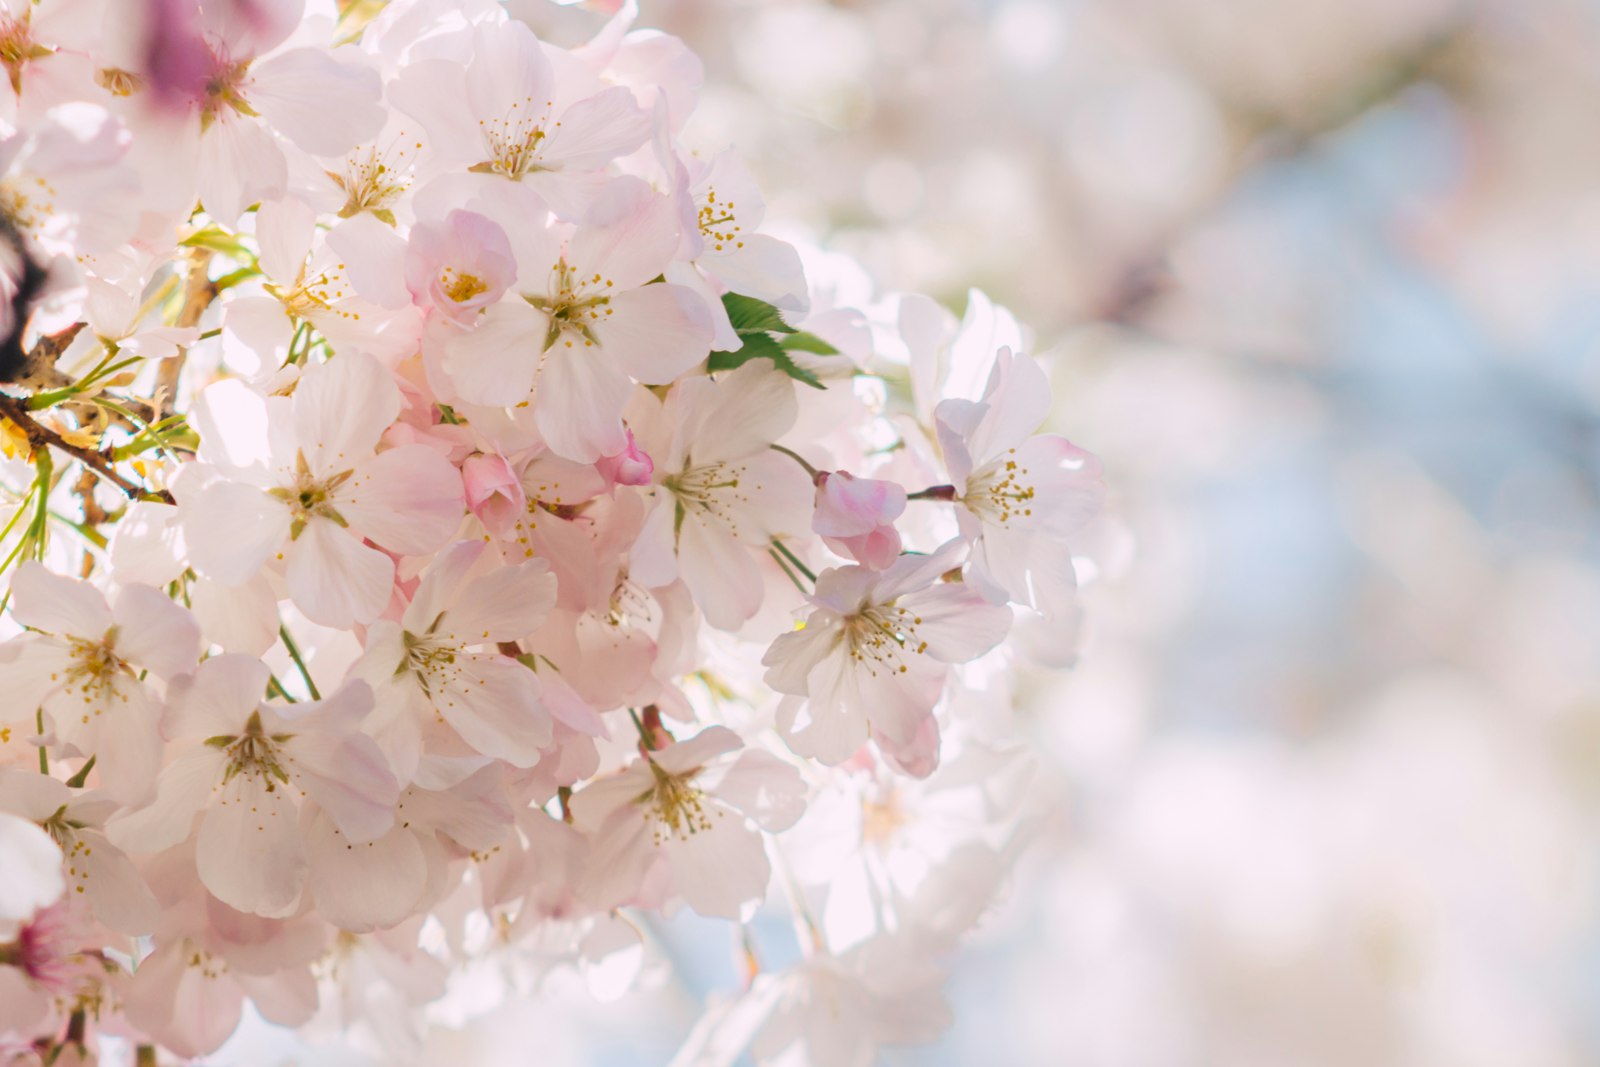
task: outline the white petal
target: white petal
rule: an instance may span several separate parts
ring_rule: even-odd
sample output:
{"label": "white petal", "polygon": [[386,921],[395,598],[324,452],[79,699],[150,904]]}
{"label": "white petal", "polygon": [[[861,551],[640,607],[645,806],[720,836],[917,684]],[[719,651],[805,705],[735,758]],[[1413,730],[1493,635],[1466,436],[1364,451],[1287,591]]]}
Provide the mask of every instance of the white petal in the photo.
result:
{"label": "white petal", "polygon": [[73,863],[83,874],[81,881],[89,904],[96,918],[110,928],[127,935],[142,935],[152,933],[160,919],[160,906],[149,886],[125,853],[100,834],[85,833],[80,835],[87,848],[73,857]]}
{"label": "white petal", "polygon": [[[241,296],[227,302],[223,307],[221,340],[224,362],[230,369],[253,380],[269,376],[286,362],[295,327],[280,301],[274,298]],[[202,442],[210,440],[202,427]],[[235,382],[232,388],[245,387],[243,382]],[[265,434],[258,440],[264,445]]]}
{"label": "white petal", "polygon": [[[270,471],[275,462],[272,452],[272,419],[268,398],[242,381],[225,379],[202,390],[196,398],[190,421],[202,437],[198,456],[202,462],[237,476],[249,477],[256,485],[272,485]],[[276,300],[267,301],[277,309],[274,313],[287,330],[289,324]],[[253,297],[229,303],[229,308],[253,302]]]}
{"label": "white petal", "polygon": [[803,312],[808,306],[808,287],[799,255],[792,245],[765,234],[752,234],[741,237],[742,247],[726,248],[719,253],[713,247],[699,261],[701,267],[732,291],[762,299],[784,310]]}
{"label": "white petal", "polygon": [[197,572],[227,586],[241,585],[255,577],[266,562],[282,547],[290,531],[291,517],[287,506],[256,487],[239,482],[219,481],[207,486],[182,504],[181,519],[190,561]]}
{"label": "white petal", "polygon": [[350,470],[371,457],[384,430],[393,423],[401,408],[401,395],[392,375],[371,357],[360,353],[347,353],[305,371],[295,391],[293,407],[296,438],[311,469],[319,473],[334,473]]}
{"label": "white petal", "polygon": [[760,834],[746,826],[737,813],[727,808],[713,809],[710,827],[693,833],[670,837],[663,846],[670,860],[678,890],[690,907],[703,916],[738,919],[747,904],[753,904],[764,898],[770,875],[770,866]]}
{"label": "white petal", "polygon": [[393,926],[408,917],[422,893],[427,879],[426,862],[414,831],[397,826],[378,839],[363,843],[349,842],[326,815],[319,812],[308,831],[307,842],[311,866],[310,887],[320,917],[347,931],[362,932]]}
{"label": "white petal", "polygon": [[190,591],[192,609],[206,640],[230,652],[245,653],[255,656],[264,655],[278,638],[277,597],[266,574],[262,574],[244,584],[231,587],[203,578],[192,584]]}
{"label": "white petal", "polygon": [[165,736],[169,738],[189,737],[200,738],[237,733],[263,698],[269,677],[268,667],[255,656],[231,652],[213,656],[202,662],[191,676],[177,680],[169,689],[167,714],[163,724]]}
{"label": "white petal", "polygon": [[544,559],[534,559],[514,567],[504,568],[472,580],[461,592],[456,607],[449,612],[446,621],[451,632],[472,643],[517,640],[527,636],[539,627],[556,603],[556,581]]}
{"label": "white petal", "polygon": [[200,630],[192,615],[160,591],[145,585],[128,585],[119,593],[112,615],[119,629],[115,645],[118,655],[134,664],[148,669],[158,677],[165,679],[194,668],[200,654]]}
{"label": "white petal", "polygon": [[650,116],[638,106],[631,90],[621,85],[602,91],[569,107],[561,116],[560,123],[543,146],[542,157],[552,164],[575,169],[592,169],[602,167],[609,162],[640,147],[651,134]]}
{"label": "white petal", "polygon": [[366,842],[382,836],[394,823],[394,808],[399,792],[399,785],[378,747],[370,738],[358,733],[339,739],[317,731],[309,731],[295,737],[288,745],[292,749],[295,780],[326,813],[350,842]]}
{"label": "white petal", "polygon": [[115,703],[99,727],[95,745],[98,771],[108,793],[125,803],[138,804],[145,802],[154,790],[161,764],[162,750],[159,708],[146,693],[143,686],[130,679],[125,701]]}
{"label": "white petal", "polygon": [[543,314],[520,299],[502,300],[486,310],[473,329],[455,334],[445,342],[443,366],[461,399],[491,406],[512,406],[528,399],[539,365],[539,354],[549,322]]}
{"label": "white petal", "polygon": [[966,662],[986,653],[1001,642],[1010,628],[1012,612],[1002,605],[989,604],[976,590],[954,583],[945,583],[900,598],[898,604],[919,620],[914,624],[917,640],[927,642],[926,654],[946,663]]}
{"label": "white petal", "polygon": [[26,920],[39,908],[47,906],[60,897],[65,888],[61,853],[50,836],[33,823],[12,814],[0,812],[0,920],[15,921]]}
{"label": "white petal", "polygon": [[661,384],[673,381],[708,356],[714,332],[711,315],[703,299],[687,287],[664,283],[647,285],[621,293],[612,299],[610,309],[615,313],[596,325],[595,332],[605,350],[635,379],[646,384]]}
{"label": "white petal", "polygon": [[792,826],[805,811],[805,786],[797,768],[768,752],[752,749],[741,753],[735,762],[724,771],[708,771],[702,784],[710,792],[750,817],[766,831],[779,832]]}
{"label": "white petal", "polygon": [[268,278],[280,285],[292,285],[303,271],[316,231],[316,213],[301,199],[291,197],[265,203],[256,211],[255,232],[260,249],[259,265]]}
{"label": "white petal", "polygon": [[620,420],[632,385],[612,359],[589,348],[565,348],[571,341],[561,340],[547,353],[535,408],[538,427],[552,451],[565,458],[589,464],[602,456],[618,454],[626,447],[626,437]]}
{"label": "white petal", "polygon": [[185,568],[178,507],[151,501],[138,501],[131,504],[117,524],[109,546],[112,573],[120,582],[140,582],[155,586],[163,585],[177,578]]}
{"label": "white petal", "polygon": [[635,289],[661,273],[676,251],[681,239],[681,220],[672,199],[655,192],[639,178],[625,177],[607,181],[569,245],[568,258],[579,278],[587,280],[593,273],[614,284],[607,288],[607,295]]}
{"label": "white petal", "polygon": [[679,530],[678,553],[680,574],[709,624],[717,629],[736,630],[759,610],[763,598],[764,584],[749,549],[739,542],[725,526],[713,519],[697,516],[685,519]]}
{"label": "white petal", "polygon": [[334,504],[354,529],[390,551],[406,555],[423,555],[441,548],[459,528],[465,509],[462,482],[458,469],[433,448],[420,444],[403,445],[383,452],[361,464],[347,484],[339,488]]}
{"label": "white petal", "polygon": [[378,135],[386,116],[379,104],[381,85],[377,72],[353,63],[339,62],[322,49],[298,48],[284,51],[253,66],[248,93],[250,104],[285,137],[306,151],[319,156],[340,156],[361,142]]}
{"label": "white petal", "polygon": [[282,150],[272,135],[256,120],[225,114],[215,122],[201,139],[197,179],[201,201],[207,213],[225,226],[233,227],[245,208],[259,201],[281,198],[288,184],[287,162]]}
{"label": "white petal", "polygon": [[455,678],[436,699],[439,712],[465,741],[483,754],[500,758],[517,767],[529,767],[538,761],[541,749],[551,744],[552,720],[540,701],[537,676],[525,666],[507,657],[458,653]]}
{"label": "white petal", "polygon": [[403,266],[405,242],[394,230],[366,211],[336,224],[325,237],[326,245],[338,255],[355,290],[364,299],[385,308],[396,309],[411,305],[411,296],[405,285]]}
{"label": "white petal", "polygon": [[181,756],[163,771],[158,784],[157,798],[151,804],[112,819],[106,827],[109,838],[122,849],[137,853],[153,853],[163,851],[185,840],[192,831],[195,816],[210,798],[214,788],[219,784],[225,768],[226,756],[215,748],[200,748]]}
{"label": "white petal", "polygon": [[36,561],[26,561],[18,568],[11,580],[13,618],[22,625],[51,633],[67,635],[98,641],[112,625],[113,617],[102,594],[90,584],[55,574]]}
{"label": "white petal", "polygon": [[240,911],[270,917],[282,917],[294,912],[307,876],[308,864],[298,824],[298,810],[288,794],[292,791],[279,781],[269,790],[257,774],[244,773],[234,777],[203,816],[196,844],[196,866],[202,882],[217,899]]}
{"label": "white petal", "polygon": [[394,562],[382,552],[364,545],[356,536],[327,519],[313,518],[288,550],[287,586],[296,606],[313,622],[343,630],[358,622],[370,622],[377,618],[389,603],[394,581]]}

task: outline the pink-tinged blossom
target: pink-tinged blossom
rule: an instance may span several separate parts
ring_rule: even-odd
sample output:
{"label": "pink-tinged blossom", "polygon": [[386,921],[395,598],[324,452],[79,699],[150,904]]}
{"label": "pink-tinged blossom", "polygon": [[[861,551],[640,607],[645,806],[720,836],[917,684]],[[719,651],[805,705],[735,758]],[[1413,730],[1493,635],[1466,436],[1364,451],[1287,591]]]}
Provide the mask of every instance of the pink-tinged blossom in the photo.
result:
{"label": "pink-tinged blossom", "polygon": [[191,0],[143,0],[145,15],[143,22],[141,69],[145,71],[149,89],[159,106],[175,109],[185,108],[203,94],[206,80],[213,68],[213,60],[202,33],[198,6]]}
{"label": "pink-tinged blossom", "polygon": [[0,770],[0,810],[27,818],[51,836],[65,858],[69,895],[85,902],[96,919],[110,929],[133,936],[153,932],[159,915],[159,906],[144,879],[125,853],[110,842],[104,830],[105,821],[123,808],[121,804],[99,790],[73,790],[59,780],[32,770]]}
{"label": "pink-tinged blossom", "polygon": [[681,286],[648,282],[662,273],[678,245],[679,223],[671,202],[634,178],[618,178],[606,185],[578,227],[525,228],[516,238],[517,282],[514,292],[488,309],[469,330],[447,338],[442,345],[442,370],[458,395],[474,404],[509,407],[532,399],[539,432],[553,452],[584,464],[621,452],[628,446],[621,416],[635,381],[651,385],[671,382],[707,356],[712,336],[710,313],[703,298]]}
{"label": "pink-tinged blossom", "polygon": [[478,313],[499,300],[516,278],[517,265],[505,232],[497,223],[474,211],[453,210],[439,223],[420,222],[411,229],[404,262],[405,283],[418,308],[465,325],[469,323]]}
{"label": "pink-tinged blossom", "polygon": [[155,947],[120,990],[123,1010],[129,1023],[178,1056],[194,1059],[216,1050],[238,1027],[247,998],[266,1022],[285,1027],[300,1027],[310,1020],[317,1006],[317,987],[311,966],[325,951],[328,927],[311,914],[282,920],[249,915],[227,906],[193,880],[193,849],[175,849],[152,863],[163,906],[163,921],[155,939]]}
{"label": "pink-tinged blossom", "polygon": [[609,485],[645,486],[651,483],[654,466],[651,456],[638,446],[631,429],[625,429],[627,444],[622,451],[614,455],[601,457],[595,464],[597,470]]}
{"label": "pink-tinged blossom", "polygon": [[778,710],[777,729],[795,752],[833,765],[846,761],[871,737],[885,750],[900,752],[927,740],[925,727],[942,692],[948,665],[971,660],[990,650],[1005,637],[1012,617],[1007,608],[990,604],[977,589],[964,582],[940,579],[958,562],[949,546],[932,556],[905,556],[882,572],[858,565],[832,569],[820,574],[803,628],[778,636],[763,658],[768,686],[786,695]]}
{"label": "pink-tinged blossom", "polygon": [[206,661],[176,695],[167,732],[192,746],[161,772],[155,800],[108,823],[112,841],[132,852],[159,852],[195,835],[198,876],[209,892],[238,911],[270,917],[288,916],[297,910],[310,871],[304,803],[326,815],[349,848],[363,847],[385,836],[394,823],[399,786],[378,746],[358,729],[373,703],[368,685],[353,680],[324,701],[272,706],[261,702],[268,682],[268,669],[253,657],[226,653]]}
{"label": "pink-tinged blossom", "polygon": [[957,515],[963,535],[971,541],[974,579],[1006,598],[1052,615],[1070,612],[1076,585],[1068,539],[1099,511],[1105,493],[1097,459],[1058,435],[1030,435],[1049,413],[1049,381],[1035,361],[1002,348],[997,354],[981,401],[946,399],[935,408],[938,437],[960,507]]}
{"label": "pink-tinged blossom", "polygon": [[708,162],[691,156],[683,162],[679,180],[688,185],[694,213],[691,260],[673,264],[667,271],[668,280],[696,289],[709,297],[717,332],[713,345],[720,350],[737,350],[742,344],[717,296],[726,291],[755,297],[789,313],[802,314],[810,308],[806,280],[800,258],[793,245],[757,231],[766,209],[755,181],[733,152],[722,152]]}
{"label": "pink-tinged blossom", "polygon": [[[362,220],[325,233],[319,229],[315,212],[303,200],[286,198],[262,205],[254,214],[262,283],[258,296],[246,291],[228,302],[222,323],[224,359],[230,367],[259,382],[275,373],[287,362],[294,336],[303,324],[313,328],[336,350],[354,349],[387,362],[397,361],[415,350],[422,315],[402,302],[388,308],[360,293],[352,275],[369,257],[386,253],[384,239],[398,241],[376,220]],[[368,243],[350,238],[374,226],[381,230],[380,240]]]}
{"label": "pink-tinged blossom", "polygon": [[767,552],[774,537],[799,535],[805,531],[811,490],[802,468],[770,446],[792,427],[797,409],[792,380],[775,370],[770,360],[755,359],[714,379],[695,376],[676,385],[664,404],[649,413],[648,441],[656,460],[650,510],[632,554],[631,577],[647,587],[664,586],[681,576],[710,624],[720,629],[735,630],[759,610],[764,587],[752,552]]}
{"label": "pink-tinged blossom", "polygon": [[494,564],[481,542],[461,542],[439,554],[398,623],[380,620],[368,628],[365,654],[354,668],[354,675],[371,682],[381,709],[367,729],[380,739],[403,779],[409,781],[425,749],[442,745],[441,754],[457,754],[456,748],[500,759],[520,768],[533,765],[552,738],[552,720],[540,700],[541,688],[536,673],[494,648],[502,642],[513,642],[536,630],[555,603],[555,581],[542,559],[507,567]]}
{"label": "pink-tinged blossom", "polygon": [[63,1016],[81,1002],[93,1003],[105,971],[98,956],[103,937],[79,899],[69,896],[39,910],[19,925],[11,937],[0,934],[0,1035],[50,1034],[59,1030]]}
{"label": "pink-tinged blossom", "polygon": [[507,535],[528,503],[519,477],[503,455],[477,452],[467,457],[461,466],[467,507],[493,536],[502,537]]}
{"label": "pink-tinged blossom", "polygon": [[409,64],[387,90],[396,108],[416,119],[425,130],[432,169],[518,183],[537,192],[562,218],[580,216],[604,178],[603,169],[613,160],[642,146],[651,134],[650,118],[626,87],[608,86],[570,64],[557,71],[534,33],[522,22],[513,20],[481,24],[458,35],[469,59],[427,58]]}
{"label": "pink-tinged blossom", "polygon": [[310,620],[336,628],[375,619],[390,602],[396,567],[389,553],[420,556],[441,547],[457,529],[465,509],[460,474],[441,454],[420,443],[375,452],[382,434],[400,412],[400,394],[391,376],[369,357],[349,353],[304,371],[291,398],[263,397],[238,381],[213,385],[197,401],[196,421],[202,429],[202,483],[180,493],[187,548],[195,570],[225,586],[244,585],[271,561],[282,560],[289,595]]}
{"label": "pink-tinged blossom", "polygon": [[[942,994],[943,975],[922,947],[905,938],[876,940],[842,955],[817,954],[789,972],[763,977],[761,985],[772,984],[775,1002],[750,1043],[750,1052],[758,1063],[799,1063],[845,1067],[868,1067],[878,1061],[883,1046],[923,1044],[933,1041],[950,1023],[950,1010]],[[758,997],[767,990],[751,991]]]}
{"label": "pink-tinged blossom", "polygon": [[154,588],[141,585],[124,586],[111,606],[94,586],[51,573],[32,560],[22,565],[11,580],[13,618],[32,630],[0,647],[0,686],[8,695],[4,721],[25,726],[32,723],[36,709],[43,708],[65,753],[99,756],[98,772],[110,791],[125,803],[144,800],[161,759],[160,699],[140,676],[145,671],[165,681],[194,668],[200,653],[200,630],[190,613]]}
{"label": "pink-tinged blossom", "polygon": [[[384,122],[380,82],[376,72],[361,64],[336,58],[329,50],[310,47],[282,48],[297,25],[300,1],[260,9],[231,0],[201,0],[202,34],[210,62],[189,105],[199,128],[197,178],[201,204],[212,217],[230,227],[251,203],[280,198],[288,187],[287,147],[314,156],[339,156],[378,133]],[[173,70],[175,77],[192,78],[186,71]],[[181,65],[194,61],[186,51]]]}
{"label": "pink-tinged blossom", "polygon": [[97,104],[82,102],[55,107],[39,121],[0,137],[0,209],[39,255],[72,259],[86,252],[105,253],[117,248],[134,236],[138,210],[139,177],[126,163],[130,134],[124,125]]}
{"label": "pink-tinged blossom", "polygon": [[90,52],[100,50],[100,0],[5,0],[0,5],[0,122],[15,129],[60,103],[91,98],[95,71]]}
{"label": "pink-tinged blossom", "polygon": [[771,872],[760,831],[777,832],[791,825],[803,810],[804,786],[797,771],[768,752],[745,748],[738,734],[716,725],[687,740],[649,751],[618,773],[596,780],[572,796],[573,823],[595,842],[581,893],[596,907],[613,907],[635,898],[649,884],[662,897],[680,896],[696,912],[708,916],[739,918],[763,899]]}
{"label": "pink-tinged blossom", "polygon": [[812,528],[837,552],[873,569],[885,569],[897,559],[901,550],[901,537],[893,522],[904,512],[907,500],[905,489],[896,482],[858,478],[846,472],[822,472],[818,475]]}

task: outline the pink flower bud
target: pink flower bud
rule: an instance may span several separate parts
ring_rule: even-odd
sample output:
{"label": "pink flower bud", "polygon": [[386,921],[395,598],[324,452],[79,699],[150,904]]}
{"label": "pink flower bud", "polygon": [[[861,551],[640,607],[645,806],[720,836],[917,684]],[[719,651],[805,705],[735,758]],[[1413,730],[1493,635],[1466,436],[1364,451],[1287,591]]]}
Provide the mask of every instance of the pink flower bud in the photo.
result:
{"label": "pink flower bud", "polygon": [[818,476],[812,527],[833,550],[871,568],[882,570],[894,562],[901,552],[901,538],[893,522],[906,508],[905,488],[891,481],[856,478],[846,472],[825,473]]}
{"label": "pink flower bud", "polygon": [[520,481],[505,458],[498,454],[475,453],[467,458],[461,467],[467,505],[491,533],[498,537],[506,536],[526,506],[526,498]]}
{"label": "pink flower bud", "polygon": [[626,430],[627,444],[624,450],[612,456],[603,457],[596,462],[596,469],[610,485],[622,485],[641,486],[650,484],[655,464],[650,456],[637,446],[631,429]]}

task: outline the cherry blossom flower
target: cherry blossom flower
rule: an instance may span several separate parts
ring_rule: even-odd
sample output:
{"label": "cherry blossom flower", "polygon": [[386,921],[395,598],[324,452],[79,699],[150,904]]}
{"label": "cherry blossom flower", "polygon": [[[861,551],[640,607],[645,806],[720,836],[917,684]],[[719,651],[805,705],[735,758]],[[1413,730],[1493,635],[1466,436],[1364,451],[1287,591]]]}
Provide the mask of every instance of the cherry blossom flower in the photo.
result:
{"label": "cherry blossom flower", "polygon": [[539,679],[531,669],[496,651],[473,651],[517,640],[536,630],[555,603],[555,582],[543,560],[473,572],[473,565],[485,556],[482,542],[461,542],[437,557],[398,624],[382,619],[368,628],[366,651],[353,672],[372,686],[382,709],[370,728],[382,741],[402,778],[409,779],[429,734],[451,733],[473,751],[523,767],[532,766],[552,739],[552,721],[541,703]]}
{"label": "cherry blossom flower", "polygon": [[582,895],[600,906],[614,906],[635,897],[651,877],[652,869],[663,865],[670,874],[670,890],[700,914],[736,918],[763,898],[770,872],[759,831],[775,832],[789,827],[801,813],[804,788],[797,772],[769,753],[744,747],[738,736],[724,727],[709,727],[690,739],[649,751],[618,774],[597,780],[572,796],[574,823],[596,840]]}
{"label": "cherry blossom flower", "polygon": [[769,447],[789,430],[797,414],[793,383],[766,360],[753,360],[715,379],[697,377],[677,384],[664,405],[638,417],[654,461],[652,504],[632,553],[631,578],[646,586],[664,586],[681,575],[711,625],[733,630],[755,614],[761,603],[763,586],[750,550],[766,551],[774,537],[797,535],[806,529],[807,481],[799,466]]}
{"label": "cherry blossom flower", "polygon": [[424,59],[408,65],[388,91],[396,106],[423,124],[435,168],[464,170],[530,186],[564,217],[575,217],[604,178],[601,169],[610,161],[643,145],[650,135],[650,119],[624,87],[609,87],[569,66],[556,70],[536,37],[523,22],[507,21],[482,24],[461,32],[469,59],[464,65],[447,59]]}
{"label": "cherry blossom flower", "polygon": [[167,681],[193,668],[199,657],[199,629],[190,614],[156,589],[135,584],[123,588],[112,607],[95,587],[53,574],[37,562],[23,564],[12,578],[13,618],[34,630],[0,646],[0,683],[10,694],[6,721],[27,724],[42,707],[66,752],[101,756],[98,771],[110,790],[126,803],[144,800],[161,759],[160,703],[138,672],[147,671]]}
{"label": "cherry blossom flower", "polygon": [[[379,104],[381,88],[377,73],[358,63],[337,59],[330,51],[313,47],[285,47],[297,23],[302,0],[276,5],[271,18],[243,17],[229,0],[201,0],[201,31],[209,56],[209,68],[191,105],[199,130],[197,178],[201,203],[209,214],[230,227],[250,203],[282,196],[289,182],[285,144],[317,156],[338,156],[378,133],[385,119]],[[340,101],[337,109],[325,106],[331,100]]]}
{"label": "cherry blossom flower", "polygon": [[768,686],[787,696],[778,711],[778,729],[794,751],[832,765],[844,762],[870,738],[891,753],[910,752],[931,719],[949,664],[971,660],[993,648],[1005,635],[1012,617],[1006,608],[989,604],[978,590],[965,583],[940,580],[956,562],[950,545],[931,557],[906,556],[882,572],[855,565],[822,572],[811,600],[813,608],[800,630],[778,636],[763,658]]}
{"label": "cherry blossom flower", "polygon": [[249,656],[226,654],[207,660],[177,696],[172,736],[193,738],[197,743],[161,773],[155,800],[108,823],[110,838],[126,850],[156,852],[187,840],[198,815],[196,862],[200,880],[216,898],[243,912],[277,918],[295,913],[311,864],[299,806],[306,799],[327,816],[350,848],[363,847],[382,838],[393,824],[398,785],[376,745],[356,728],[373,701],[369,687],[353,681],[325,701],[273,707],[260,701],[268,682],[267,667]]}
{"label": "cherry blossom flower", "polygon": [[[387,554],[364,543],[366,537],[394,553],[423,554],[442,546],[458,526],[463,511],[460,475],[441,455],[420,444],[375,451],[383,431],[399,412],[400,394],[389,375],[370,358],[351,354],[306,369],[291,399],[263,397],[239,383],[223,381],[197,401],[205,446],[201,458],[212,478],[181,499],[186,542],[195,570],[225,585],[244,585],[271,559],[283,559],[288,592],[309,619],[336,627],[375,619],[390,601],[395,565]],[[273,425],[270,443],[263,431]]]}
{"label": "cherry blossom flower", "polygon": [[995,587],[1004,597],[1051,613],[1069,609],[1075,585],[1070,553],[1065,539],[1080,529],[1100,508],[1104,491],[1095,457],[1056,435],[1029,436],[1048,412],[1049,392],[1044,372],[1031,360],[1002,348],[998,353],[981,401],[945,400],[935,409],[939,439],[962,508],[958,515],[964,535],[972,540],[975,578]]}
{"label": "cherry blossom flower", "polygon": [[0,769],[0,809],[27,818],[50,835],[64,855],[70,895],[81,897],[100,923],[121,933],[139,936],[154,930],[160,910],[148,884],[124,852],[111,843],[104,830],[104,822],[122,806],[99,791],[74,791],[58,779],[30,771]]}
{"label": "cherry blossom flower", "polygon": [[488,308],[471,330],[451,336],[443,344],[442,368],[458,395],[475,404],[509,406],[526,402],[532,390],[539,434],[556,454],[584,463],[621,452],[628,446],[621,418],[634,380],[647,384],[669,383],[708,355],[712,336],[710,313],[703,299],[683,286],[648,282],[662,273],[678,245],[678,218],[671,201],[634,178],[617,178],[606,185],[578,225],[521,230],[514,246],[518,276],[514,294]]}

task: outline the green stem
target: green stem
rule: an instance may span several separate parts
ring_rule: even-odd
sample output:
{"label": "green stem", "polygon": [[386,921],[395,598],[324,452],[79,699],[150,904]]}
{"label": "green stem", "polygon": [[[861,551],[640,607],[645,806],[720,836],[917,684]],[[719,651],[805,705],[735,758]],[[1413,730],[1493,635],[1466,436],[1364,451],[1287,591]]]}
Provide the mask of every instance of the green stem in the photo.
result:
{"label": "green stem", "polygon": [[309,694],[314,701],[322,699],[297,646],[285,625],[280,624],[279,634],[291,658],[305,683]]}
{"label": "green stem", "polygon": [[771,450],[784,454],[792,459],[803,468],[814,483],[820,476],[821,472],[796,452],[777,444],[770,444]]}
{"label": "green stem", "polygon": [[269,678],[268,683],[269,693],[274,693],[289,703],[293,703],[297,702],[296,698],[292,696],[275,676],[269,673]]}
{"label": "green stem", "polygon": [[772,546],[780,553],[802,574],[814,584],[817,580],[815,574],[779,540],[773,539]]}
{"label": "green stem", "polygon": [[798,576],[778,553],[773,549],[769,549],[769,554],[799,591],[804,595],[809,596],[812,591],[803,584]]}

